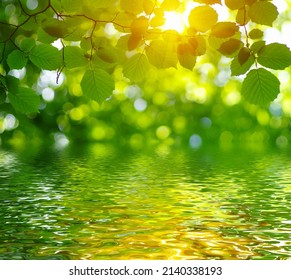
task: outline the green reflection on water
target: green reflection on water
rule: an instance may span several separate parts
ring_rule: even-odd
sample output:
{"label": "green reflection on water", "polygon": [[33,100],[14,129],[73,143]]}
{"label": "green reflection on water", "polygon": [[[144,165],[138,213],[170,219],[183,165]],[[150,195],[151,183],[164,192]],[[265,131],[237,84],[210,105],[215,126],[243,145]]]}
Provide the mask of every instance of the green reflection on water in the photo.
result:
{"label": "green reflection on water", "polygon": [[129,151],[117,150],[110,146],[94,145],[82,147],[68,148],[62,151],[46,149],[28,154],[0,151],[0,259],[291,259],[291,252],[291,213],[290,209],[291,187],[291,162],[287,153],[248,153],[244,151],[225,152],[219,151],[202,151],[157,149],[153,151],[136,153]]}

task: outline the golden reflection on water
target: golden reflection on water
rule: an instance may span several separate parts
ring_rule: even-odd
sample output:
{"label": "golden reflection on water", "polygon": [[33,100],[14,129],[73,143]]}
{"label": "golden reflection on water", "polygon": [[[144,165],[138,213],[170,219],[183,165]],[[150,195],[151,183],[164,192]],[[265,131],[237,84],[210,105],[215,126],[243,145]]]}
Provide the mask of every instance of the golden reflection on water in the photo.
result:
{"label": "golden reflection on water", "polygon": [[225,155],[184,151],[173,152],[168,150],[160,149],[155,153],[144,153],[116,152],[112,147],[108,148],[99,145],[92,147],[85,152],[42,155],[27,159],[19,158],[14,163],[18,176],[5,175],[8,179],[0,190],[3,202],[1,209],[5,214],[0,220],[4,226],[1,230],[0,258],[27,258],[32,259],[43,258],[94,259],[170,259],[175,260],[198,259],[287,259],[291,257],[290,226],[290,180],[291,166],[287,157],[266,156],[262,162],[261,156],[243,155],[238,158],[233,154]]}

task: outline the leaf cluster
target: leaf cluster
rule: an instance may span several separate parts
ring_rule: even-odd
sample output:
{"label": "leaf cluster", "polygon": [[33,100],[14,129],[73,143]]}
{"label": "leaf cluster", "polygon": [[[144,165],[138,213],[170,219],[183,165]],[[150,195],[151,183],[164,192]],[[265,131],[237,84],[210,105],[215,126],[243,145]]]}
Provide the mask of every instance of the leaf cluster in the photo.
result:
{"label": "leaf cluster", "polygon": [[[53,0],[39,1],[38,7],[29,9],[26,5],[27,1],[20,0],[1,3],[3,11],[13,6],[14,14],[0,13],[0,57],[1,61],[0,102],[10,103],[15,110],[27,114],[37,112],[40,104],[40,98],[34,87],[35,83],[26,80],[20,81],[9,74],[16,69],[25,69],[34,73],[39,73],[43,70],[57,70],[57,80],[63,71],[68,75],[76,73],[82,76],[80,85],[84,95],[100,104],[112,95],[115,88],[114,72],[121,68],[124,76],[132,83],[139,83],[147,79],[148,73],[153,69],[177,68],[182,67],[192,71],[199,57],[214,49],[218,54],[231,58],[231,72],[233,76],[246,75],[242,85],[242,94],[248,102],[263,105],[275,100],[280,90],[280,81],[269,69],[282,70],[291,65],[291,52],[285,45],[278,43],[266,44],[264,40],[264,26],[271,26],[278,16],[277,8],[271,1],[247,0],[196,0],[197,5],[190,11],[186,30],[181,34],[174,30],[164,30],[165,13],[171,11],[184,11],[185,2],[177,0],[119,0],[102,0],[93,2],[88,0],[77,1],[73,0]],[[219,21],[215,5],[224,5],[236,16],[234,21]],[[62,45],[59,49],[52,45],[57,41]],[[108,30],[112,28],[112,35]]]}

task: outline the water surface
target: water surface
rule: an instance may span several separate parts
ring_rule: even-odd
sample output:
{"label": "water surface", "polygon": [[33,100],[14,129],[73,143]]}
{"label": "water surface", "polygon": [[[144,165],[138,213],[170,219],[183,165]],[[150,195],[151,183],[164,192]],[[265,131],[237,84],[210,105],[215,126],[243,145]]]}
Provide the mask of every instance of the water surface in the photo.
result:
{"label": "water surface", "polygon": [[277,151],[250,153],[243,151],[224,152],[217,150],[194,151],[177,149],[155,148],[146,152],[134,152],[102,145],[92,145],[67,148],[60,150],[47,148],[37,151],[16,152],[0,150],[0,259],[181,259],[291,259],[291,159],[290,154]]}

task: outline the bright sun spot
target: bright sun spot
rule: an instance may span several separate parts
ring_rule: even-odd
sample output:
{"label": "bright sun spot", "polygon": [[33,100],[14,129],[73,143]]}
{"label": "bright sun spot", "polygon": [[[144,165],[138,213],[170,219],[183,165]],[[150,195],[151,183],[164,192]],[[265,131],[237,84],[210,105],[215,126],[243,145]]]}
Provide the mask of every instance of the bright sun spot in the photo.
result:
{"label": "bright sun spot", "polygon": [[165,17],[165,22],[162,28],[164,30],[175,30],[179,32],[180,33],[184,31],[185,27],[185,23],[183,15],[177,12],[165,12],[164,19]]}

